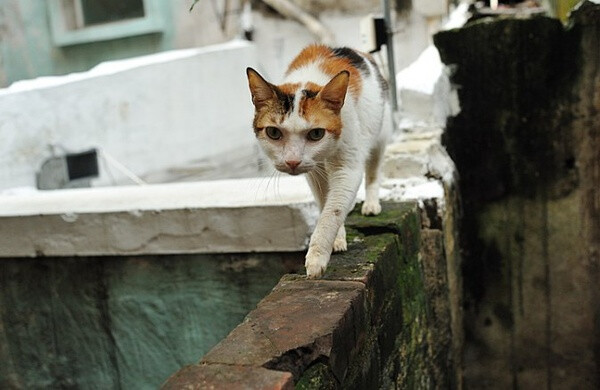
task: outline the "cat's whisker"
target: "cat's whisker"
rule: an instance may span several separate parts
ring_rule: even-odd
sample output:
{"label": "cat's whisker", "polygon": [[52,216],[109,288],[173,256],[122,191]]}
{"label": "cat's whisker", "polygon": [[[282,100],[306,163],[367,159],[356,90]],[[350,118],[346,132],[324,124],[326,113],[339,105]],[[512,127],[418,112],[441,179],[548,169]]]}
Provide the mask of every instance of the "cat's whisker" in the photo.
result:
{"label": "cat's whisker", "polygon": [[268,197],[269,186],[270,186],[272,182],[274,185],[274,182],[276,179],[278,172],[277,170],[273,170],[270,176],[269,177],[265,190],[265,199],[269,198]]}
{"label": "cat's whisker", "polygon": [[[323,167],[319,166],[316,166],[315,170],[319,177],[325,181],[329,180],[326,172]],[[318,183],[319,189],[322,193],[323,189],[321,187],[319,180]]]}
{"label": "cat's whisker", "polygon": [[268,198],[268,190],[270,183],[277,171],[274,168],[268,176],[267,175],[263,176],[257,186],[255,194],[255,201],[258,200],[259,193],[263,192],[262,191],[261,187],[265,184],[265,180],[266,180],[266,184],[264,188],[264,194],[263,198],[266,199]]}
{"label": "cat's whisker", "polygon": [[279,200],[281,199],[280,184],[280,179],[282,176],[280,172],[278,171],[276,172],[275,185],[275,198]]}

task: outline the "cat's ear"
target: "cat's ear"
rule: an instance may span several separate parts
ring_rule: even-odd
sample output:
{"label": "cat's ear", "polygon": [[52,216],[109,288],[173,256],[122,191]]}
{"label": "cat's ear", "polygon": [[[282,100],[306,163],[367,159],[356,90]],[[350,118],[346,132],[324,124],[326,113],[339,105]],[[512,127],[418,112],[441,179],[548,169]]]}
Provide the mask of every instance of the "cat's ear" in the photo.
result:
{"label": "cat's ear", "polygon": [[344,70],[338,74],[327,83],[319,93],[318,96],[321,100],[325,102],[329,108],[335,111],[340,111],[344,103],[349,81],[349,72]]}
{"label": "cat's ear", "polygon": [[247,74],[250,89],[252,96],[252,101],[256,108],[258,108],[264,105],[269,101],[275,98],[276,96],[275,92],[272,87],[258,72],[251,68],[247,68],[246,72]]}

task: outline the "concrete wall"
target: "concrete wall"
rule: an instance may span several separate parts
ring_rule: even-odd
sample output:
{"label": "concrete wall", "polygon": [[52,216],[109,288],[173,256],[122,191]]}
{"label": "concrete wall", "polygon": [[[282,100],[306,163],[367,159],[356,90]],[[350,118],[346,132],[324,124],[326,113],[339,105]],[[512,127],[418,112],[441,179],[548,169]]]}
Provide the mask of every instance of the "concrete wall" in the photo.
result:
{"label": "concrete wall", "polygon": [[[49,145],[56,144],[75,152],[95,146],[104,150],[139,176],[209,156],[246,148],[251,150],[254,140],[250,127],[253,111],[245,77],[245,67],[256,64],[255,46],[242,41],[234,41],[226,44],[202,48],[167,52],[126,60],[104,63],[89,72],[61,77],[21,81],[0,92],[0,136],[4,141],[0,146],[0,189],[14,187],[35,185],[35,173],[45,158],[51,155]],[[112,178],[104,173],[98,184],[123,183],[125,178],[112,168]]]}
{"label": "concrete wall", "polygon": [[529,18],[505,18],[475,22],[462,28],[441,33],[434,37],[443,61],[453,68],[451,79],[458,87],[461,112],[450,119],[443,139],[458,169],[463,209],[461,220],[461,251],[464,255],[465,321],[468,338],[465,359],[466,384],[470,388],[561,388],[595,389],[599,387],[600,300],[598,292],[600,261],[600,173],[600,43],[600,5],[587,1],[571,14],[571,26],[566,29],[559,20],[545,17]]}
{"label": "concrete wall", "polygon": [[278,179],[277,185],[271,184],[264,178],[240,180],[227,180],[140,186],[120,186],[97,188],[38,191],[30,194],[0,195],[0,258],[44,256],[136,255],[145,254],[267,252],[278,251],[299,251],[305,249],[319,212],[304,178],[288,176]]}

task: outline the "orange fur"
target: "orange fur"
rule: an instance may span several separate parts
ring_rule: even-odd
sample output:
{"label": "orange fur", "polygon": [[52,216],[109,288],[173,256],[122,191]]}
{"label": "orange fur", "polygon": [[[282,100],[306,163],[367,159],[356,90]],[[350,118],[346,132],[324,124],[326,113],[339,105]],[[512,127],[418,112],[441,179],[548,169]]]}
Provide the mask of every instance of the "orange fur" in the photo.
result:
{"label": "orange fur", "polygon": [[303,99],[301,115],[307,119],[315,128],[318,127],[325,129],[336,137],[341,136],[342,126],[341,116],[336,113],[331,112],[331,110],[327,109],[325,102],[315,99]]}
{"label": "orange fur", "polygon": [[359,70],[354,67],[347,58],[338,57],[334,56],[331,48],[323,45],[314,44],[307,47],[293,60],[288,69],[286,74],[290,74],[294,70],[320,60],[319,67],[324,73],[333,77],[346,69],[350,74],[349,90],[356,100],[360,94],[362,85],[362,78]]}
{"label": "orange fur", "polygon": [[299,115],[305,118],[316,127],[321,127],[325,129],[336,137],[341,136],[342,125],[341,118],[339,114],[343,104],[348,84],[348,72],[341,72],[332,79],[327,85],[322,88],[314,83],[307,83],[307,88],[313,88],[312,93],[317,95],[315,99],[304,97],[300,103]]}
{"label": "orange fur", "polygon": [[319,58],[327,58],[331,56],[332,52],[330,48],[323,45],[315,44],[308,46],[300,52],[290,64],[287,71],[287,74],[294,70],[302,67],[308,64],[313,62]]}
{"label": "orange fur", "polygon": [[[295,70],[316,62],[322,72],[333,78],[346,70],[350,76],[343,83],[344,94],[341,94],[341,102],[343,103],[346,86],[348,91],[355,100],[359,98],[362,86],[362,77],[359,69],[353,66],[348,58],[336,56],[330,47],[316,44],[307,47],[293,60],[289,66],[286,74],[289,74]],[[302,95],[299,105],[299,115],[305,118],[316,127],[322,127],[337,137],[341,136],[342,124],[339,114],[340,107],[336,107],[335,103],[318,98],[312,98],[321,92],[326,87],[312,82],[307,82],[302,88],[310,92],[310,97]],[[254,121],[254,128],[259,129],[269,126],[276,126],[285,120],[285,113],[278,110],[276,98],[257,108]],[[301,85],[300,83],[285,83],[275,87],[283,94],[295,96]],[[256,78],[256,82],[262,81],[262,78]]]}
{"label": "orange fur", "polygon": [[287,84],[282,84],[277,86],[278,89],[285,94],[291,95],[295,95],[295,94],[298,89],[300,85],[300,83],[285,83]]}

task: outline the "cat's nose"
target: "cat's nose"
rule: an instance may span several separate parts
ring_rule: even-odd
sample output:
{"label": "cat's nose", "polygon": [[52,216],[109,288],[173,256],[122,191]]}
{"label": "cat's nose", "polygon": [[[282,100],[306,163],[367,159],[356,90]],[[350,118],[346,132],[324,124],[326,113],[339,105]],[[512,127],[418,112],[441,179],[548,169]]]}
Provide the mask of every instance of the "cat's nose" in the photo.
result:
{"label": "cat's nose", "polygon": [[297,168],[300,165],[301,161],[293,160],[286,160],[285,162],[287,166],[291,168],[293,170]]}

